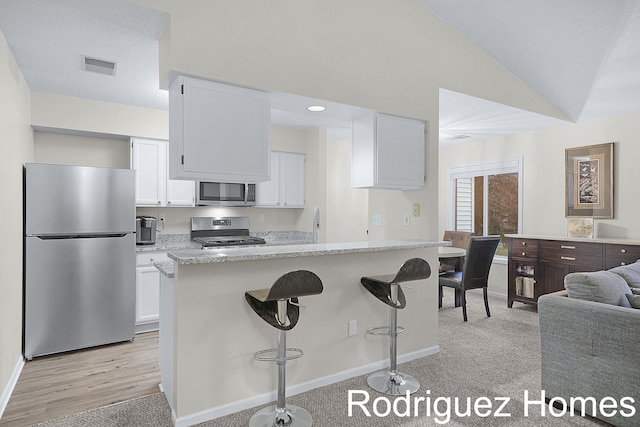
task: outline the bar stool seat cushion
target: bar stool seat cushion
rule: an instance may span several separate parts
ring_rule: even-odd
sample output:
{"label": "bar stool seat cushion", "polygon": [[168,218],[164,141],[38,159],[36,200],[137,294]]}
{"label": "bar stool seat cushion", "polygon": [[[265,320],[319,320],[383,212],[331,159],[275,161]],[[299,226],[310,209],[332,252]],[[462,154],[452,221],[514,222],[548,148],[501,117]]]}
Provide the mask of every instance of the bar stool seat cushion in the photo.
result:
{"label": "bar stool seat cushion", "polygon": [[424,279],[429,278],[431,274],[431,270],[428,262],[420,258],[413,258],[406,261],[396,274],[362,277],[361,284],[374,296],[384,303],[394,308],[401,309],[406,306],[406,299],[401,287],[398,285],[398,294],[397,303],[394,303],[391,297],[391,284],[398,284],[404,282]]}
{"label": "bar stool seat cushion", "polygon": [[[289,330],[296,326],[299,319],[299,314],[298,297],[320,294],[323,290],[323,286],[321,280],[315,273],[305,270],[300,270],[287,273],[278,278],[270,288],[254,290],[245,292],[245,299],[254,312],[273,327],[282,330]],[[287,314],[288,322],[284,324],[280,324],[277,319],[278,307],[278,301],[287,301]]]}

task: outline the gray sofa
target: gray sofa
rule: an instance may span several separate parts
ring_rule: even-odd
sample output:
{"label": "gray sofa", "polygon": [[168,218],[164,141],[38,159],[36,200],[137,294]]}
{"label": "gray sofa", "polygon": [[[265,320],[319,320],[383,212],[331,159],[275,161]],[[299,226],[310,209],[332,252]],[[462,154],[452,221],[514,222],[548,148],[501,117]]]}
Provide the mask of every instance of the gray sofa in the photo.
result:
{"label": "gray sofa", "polygon": [[[596,410],[596,417],[616,426],[640,426],[640,309],[632,308],[630,301],[637,305],[637,298],[625,296],[640,291],[631,291],[632,287],[640,289],[640,262],[606,271],[587,273],[571,273],[565,277],[565,290],[541,296],[538,301],[538,308],[541,338],[541,384],[547,400],[559,397],[569,404],[571,397],[593,397],[598,404],[605,397],[612,397],[618,405],[618,409],[605,409],[606,414],[615,411],[615,416],[608,416],[600,410]],[[593,408],[588,402],[585,407],[587,414],[592,415]],[[578,402],[575,406],[579,415],[581,406]],[[622,415],[636,412],[631,418]],[[626,407],[620,407],[621,401]]]}

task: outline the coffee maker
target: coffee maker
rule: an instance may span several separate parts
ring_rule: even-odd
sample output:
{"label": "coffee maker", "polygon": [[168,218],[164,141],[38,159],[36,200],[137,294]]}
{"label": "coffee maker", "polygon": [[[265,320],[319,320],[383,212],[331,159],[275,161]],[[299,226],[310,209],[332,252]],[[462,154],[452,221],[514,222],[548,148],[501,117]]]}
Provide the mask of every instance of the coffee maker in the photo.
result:
{"label": "coffee maker", "polygon": [[151,245],[155,244],[156,238],[156,227],[157,221],[155,217],[147,216],[136,216],[136,245]]}

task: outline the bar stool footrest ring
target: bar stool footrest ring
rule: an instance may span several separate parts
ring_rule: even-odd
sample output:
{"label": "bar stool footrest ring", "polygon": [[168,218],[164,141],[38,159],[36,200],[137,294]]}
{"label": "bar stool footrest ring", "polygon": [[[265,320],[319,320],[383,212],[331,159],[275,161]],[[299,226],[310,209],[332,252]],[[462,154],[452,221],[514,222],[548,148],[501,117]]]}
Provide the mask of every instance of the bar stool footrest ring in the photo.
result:
{"label": "bar stool footrest ring", "polygon": [[[390,327],[388,326],[382,326],[378,327],[374,327],[367,329],[366,333],[368,334],[375,335],[379,335],[390,336]],[[405,328],[399,325],[396,329],[396,334],[400,334],[404,332],[405,332]]]}
{"label": "bar stool footrest ring", "polygon": [[[264,361],[275,362],[277,359],[277,348],[272,348],[259,351],[254,354],[254,359],[258,361]],[[286,360],[291,360],[299,358],[303,356],[304,354],[302,350],[297,348],[286,348]]]}

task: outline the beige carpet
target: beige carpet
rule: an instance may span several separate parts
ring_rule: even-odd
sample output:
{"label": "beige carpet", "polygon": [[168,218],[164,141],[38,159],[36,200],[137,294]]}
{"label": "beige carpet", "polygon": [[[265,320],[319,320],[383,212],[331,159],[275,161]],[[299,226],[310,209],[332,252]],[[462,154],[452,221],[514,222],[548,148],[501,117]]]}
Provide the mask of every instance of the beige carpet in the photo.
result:
{"label": "beige carpet", "polygon": [[[531,405],[528,417],[524,416],[524,395],[528,391],[530,400],[540,400],[540,359],[538,317],[535,308],[515,303],[513,309],[507,309],[505,299],[490,298],[492,318],[485,317],[481,294],[468,293],[468,323],[463,323],[461,309],[453,307],[453,294],[445,289],[444,307],[439,312],[441,353],[401,365],[400,369],[415,376],[421,382],[421,389],[412,396],[411,409],[408,414],[403,400],[396,403],[396,416],[392,405],[390,415],[384,415],[388,408],[384,399],[374,406],[375,399],[383,396],[369,389],[366,383],[366,376],[357,377],[288,398],[286,402],[306,408],[314,418],[314,426],[405,426],[409,427],[446,425],[451,426],[595,426],[605,424],[594,420],[566,415],[559,418],[550,415],[547,407],[542,417],[540,405]],[[171,426],[169,406],[161,393],[41,424],[41,427],[118,426]],[[246,426],[251,416],[258,408],[254,408],[201,424],[201,427]],[[352,416],[348,416],[348,400],[349,390],[365,391],[369,393],[369,403],[365,405],[371,416],[367,416],[359,406],[354,406]],[[472,408],[468,416],[468,402],[482,404],[483,398],[492,405],[492,409],[478,409],[489,416],[477,416]],[[496,416],[495,411],[508,398],[506,405],[502,411],[505,416]],[[422,397],[426,399],[414,406],[414,397]],[[365,396],[357,392],[353,399],[359,401]],[[457,414],[455,404],[457,399],[458,403]]]}

